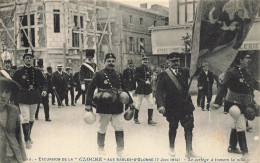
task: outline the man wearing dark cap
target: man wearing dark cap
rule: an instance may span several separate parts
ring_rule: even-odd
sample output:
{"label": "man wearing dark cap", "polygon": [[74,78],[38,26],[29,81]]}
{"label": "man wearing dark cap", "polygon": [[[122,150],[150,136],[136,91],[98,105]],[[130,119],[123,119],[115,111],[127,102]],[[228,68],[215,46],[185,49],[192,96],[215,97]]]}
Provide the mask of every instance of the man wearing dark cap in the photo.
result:
{"label": "man wearing dark cap", "polygon": [[192,149],[192,131],[194,127],[194,119],[193,115],[194,107],[192,103],[191,97],[188,91],[188,87],[189,70],[181,67],[180,64],[180,54],[174,52],[168,55],[169,61],[169,65],[170,67],[163,72],[159,74],[158,79],[156,92],[157,92],[156,98],[157,102],[157,106],[160,113],[164,115],[169,123],[169,139],[170,147],[169,156],[175,156],[175,140],[177,132],[179,121],[184,129],[186,145],[186,157],[196,157]]}
{"label": "man wearing dark cap", "polygon": [[55,95],[54,91],[52,87],[53,87],[51,82],[52,74],[52,67],[47,67],[47,73],[45,74],[46,76],[48,88],[48,93],[47,91],[48,95],[48,97],[50,93],[52,97],[52,105],[55,105]]}
{"label": "man wearing dark cap", "polygon": [[[241,154],[241,151],[243,157],[247,159],[249,155],[248,156],[248,151],[245,130],[246,132],[246,123],[248,118],[250,118],[247,113],[248,107],[254,108],[254,97],[253,90],[260,90],[260,83],[256,81],[253,77],[248,71],[248,65],[250,61],[250,56],[244,52],[239,52],[235,60],[235,66],[229,69],[224,76],[223,85],[222,89],[228,89],[228,90],[224,104],[224,110],[230,111],[228,110],[234,105],[238,107],[241,113],[237,118],[233,118],[233,125],[231,129],[229,145],[228,152],[233,153]],[[239,141],[240,151],[236,146]]]}
{"label": "man wearing dark cap", "polygon": [[55,90],[57,94],[56,95],[58,103],[58,107],[61,108],[63,106],[64,106],[62,102],[64,99],[66,95],[68,83],[68,77],[65,73],[65,72],[62,71],[62,67],[64,66],[61,65],[57,65],[57,71],[53,73],[51,80],[54,92]]}
{"label": "man wearing dark cap", "polygon": [[[49,104],[48,91],[48,87],[49,87],[47,82],[47,78],[45,74],[44,75],[44,71],[43,60],[38,60],[37,64],[37,68],[39,68],[39,69],[42,73],[45,79],[45,82],[47,86],[47,94],[46,96],[42,96],[42,98],[41,103],[38,103],[37,108],[35,115],[35,119],[38,120],[38,117],[40,105],[42,103],[44,108],[45,120],[45,121],[50,122],[51,122],[51,118],[50,120],[49,116],[50,118],[49,113]],[[40,87],[40,91],[42,91],[42,87]]]}
{"label": "man wearing dark cap", "polygon": [[66,72],[68,79],[68,90],[65,97],[65,102],[66,106],[69,106],[68,101],[69,101],[68,99],[68,95],[70,91],[71,99],[71,105],[74,106],[75,106],[74,101],[74,87],[75,85],[72,73],[72,69],[70,67],[66,67]]}
{"label": "man wearing dark cap", "polygon": [[157,125],[155,124],[157,123],[152,120],[153,116],[154,101],[152,93],[151,79],[152,74],[151,69],[148,65],[149,60],[147,56],[143,54],[142,59],[142,65],[136,68],[136,81],[138,85],[136,89],[135,93],[137,96],[137,101],[134,117],[135,124],[140,124],[139,120],[138,119],[139,111],[144,98],[145,98],[147,102],[148,112],[148,124],[151,125]]}
{"label": "man wearing dark cap", "polygon": [[[30,137],[35,118],[35,113],[37,108],[37,104],[41,102],[41,96],[46,96],[47,94],[47,87],[45,82],[45,78],[40,70],[32,66],[32,60],[34,56],[32,52],[28,52],[23,55],[23,58],[24,66],[17,70],[14,74],[13,78],[16,82],[20,84],[21,86],[19,94],[19,106],[21,111],[22,119],[22,124],[25,142],[26,144],[26,148],[31,148],[32,141]],[[41,89],[42,87],[42,92],[40,91]]]}
{"label": "man wearing dark cap", "polygon": [[117,146],[116,151],[117,149],[117,156],[122,157],[124,149],[124,145],[123,116],[123,111],[124,107],[118,98],[118,93],[121,91],[125,91],[129,97],[129,101],[127,105],[131,105],[131,108],[133,102],[131,97],[128,92],[124,84],[123,79],[121,74],[114,70],[116,61],[116,56],[112,53],[108,53],[105,57],[105,69],[96,72],[89,86],[87,93],[86,107],[86,111],[92,111],[92,103],[95,89],[98,88],[98,94],[100,94],[100,99],[96,101],[96,112],[99,117],[99,124],[97,140],[98,146],[98,152],[101,154],[105,154],[104,145],[105,147],[105,137],[107,129],[109,122],[111,122],[112,126],[115,130],[115,134]]}
{"label": "man wearing dark cap", "polygon": [[210,104],[212,97],[212,89],[214,81],[214,77],[213,73],[209,70],[209,66],[208,63],[204,62],[202,64],[202,70],[199,76],[198,81],[198,86],[200,93],[200,97],[197,97],[200,99],[200,103],[199,103],[202,109],[202,111],[205,111],[205,96],[207,100],[206,108],[209,112],[210,110]]}
{"label": "man wearing dark cap", "polygon": [[[93,49],[87,49],[86,52],[86,62],[81,64],[79,76],[80,80],[81,88],[83,92],[84,93],[86,94],[87,93],[88,85],[89,85],[96,70],[96,65],[93,61],[95,50]],[[84,97],[83,95],[82,98]]]}
{"label": "man wearing dark cap", "polygon": [[22,138],[21,124],[20,117],[20,113],[18,107],[15,106],[9,103],[10,98],[13,94],[17,94],[19,91],[19,84],[12,80],[7,78],[2,74],[0,72],[0,139],[0,162],[3,163],[9,163],[13,162],[17,163],[21,163],[26,160],[26,155]]}
{"label": "man wearing dark cap", "polygon": [[123,76],[124,82],[126,86],[127,89],[131,95],[132,97],[134,93],[134,92],[136,89],[135,71],[134,65],[132,60],[128,60],[128,68],[126,68],[123,72]]}

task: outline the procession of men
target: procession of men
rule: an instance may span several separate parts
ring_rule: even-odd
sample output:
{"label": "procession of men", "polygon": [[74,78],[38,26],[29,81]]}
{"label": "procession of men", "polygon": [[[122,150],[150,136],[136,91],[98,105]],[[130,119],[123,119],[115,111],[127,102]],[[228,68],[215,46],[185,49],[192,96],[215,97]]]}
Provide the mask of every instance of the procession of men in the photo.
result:
{"label": "procession of men", "polygon": [[[198,1],[194,17],[193,34],[183,37],[185,48],[172,48],[180,46],[173,43],[172,47],[157,50],[163,52],[157,57],[153,46],[151,51],[145,49],[145,43],[153,39],[149,32],[140,32],[144,35],[149,35],[149,39],[143,38],[134,32],[138,38],[130,37],[125,48],[132,52],[128,55],[122,50],[125,45],[121,40],[113,40],[117,37],[109,33],[108,46],[100,47],[103,37],[96,29],[93,38],[95,45],[84,47],[85,42],[92,44],[90,40],[85,41],[84,27],[93,28],[84,23],[94,20],[84,20],[86,16],[74,16],[74,23],[76,27],[72,29],[72,39],[66,38],[72,42],[76,54],[72,56],[70,49],[66,49],[66,43],[63,44],[63,59],[55,58],[53,62],[46,62],[46,56],[34,51],[32,45],[22,49],[23,53],[16,54],[15,61],[8,56],[6,47],[0,61],[0,163],[47,162],[219,162],[259,162],[259,133],[260,85],[259,76],[253,74],[260,71],[250,68],[254,56],[251,52],[239,49],[242,45],[252,25],[260,4],[259,0],[243,1]],[[54,33],[60,33],[60,16],[64,11],[54,9]],[[177,1],[178,10],[185,5],[185,14],[187,14],[187,5],[192,4],[195,10],[195,1],[186,1]],[[34,25],[34,15],[27,14],[29,22],[38,28],[41,24]],[[108,30],[120,33],[119,29],[109,25]],[[41,32],[32,30],[28,34],[29,38],[43,40],[32,37],[32,33]],[[110,44],[111,39],[113,44],[120,44],[117,51]],[[129,15],[130,21],[128,25],[132,28],[133,15]],[[160,42],[169,42],[162,34]],[[55,52],[55,48],[47,48],[46,52]],[[135,53],[136,44],[134,39],[138,39],[137,44],[139,51]],[[140,25],[143,29],[144,18],[140,18]],[[186,19],[186,25],[180,27],[188,30],[188,23]],[[95,7],[94,15],[102,7]],[[156,24],[156,20],[151,28],[153,33]],[[120,25],[124,32],[129,30]],[[124,15],[119,20],[124,22]],[[103,27],[96,24],[95,28]],[[70,28],[64,23],[64,28]],[[259,58],[259,48],[256,56]],[[25,30],[22,34],[27,37]],[[254,66],[259,68],[259,63]],[[107,34],[104,29],[103,34]],[[36,17],[40,19],[41,15]],[[49,15],[43,17],[49,18]]]}

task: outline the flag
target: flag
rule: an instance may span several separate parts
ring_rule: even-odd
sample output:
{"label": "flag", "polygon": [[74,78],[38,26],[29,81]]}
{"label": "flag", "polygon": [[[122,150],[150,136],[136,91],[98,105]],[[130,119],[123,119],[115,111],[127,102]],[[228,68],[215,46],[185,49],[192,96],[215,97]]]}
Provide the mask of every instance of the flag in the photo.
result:
{"label": "flag", "polygon": [[216,75],[218,75],[226,71],[233,61],[237,54],[239,49],[246,37],[255,19],[256,15],[259,10],[259,0],[205,0],[201,0],[197,6],[196,15],[193,28],[193,33],[192,42],[190,76],[194,75],[195,71],[201,66],[202,62],[207,62],[211,71]]}

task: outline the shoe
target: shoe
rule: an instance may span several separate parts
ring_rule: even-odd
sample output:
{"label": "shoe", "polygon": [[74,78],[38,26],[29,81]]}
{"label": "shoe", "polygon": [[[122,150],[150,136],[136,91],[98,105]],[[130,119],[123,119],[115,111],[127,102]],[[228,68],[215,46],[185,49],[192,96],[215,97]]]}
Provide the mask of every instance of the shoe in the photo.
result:
{"label": "shoe", "polygon": [[153,126],[157,124],[157,123],[152,120],[149,120],[148,123],[148,125],[152,125]]}
{"label": "shoe", "polygon": [[35,120],[39,120],[38,117],[35,117]]}
{"label": "shoe", "polygon": [[55,103],[52,103],[52,105],[55,105]]}
{"label": "shoe", "polygon": [[31,149],[32,146],[30,141],[29,140],[25,142],[26,148],[27,149]]}
{"label": "shoe", "polygon": [[171,157],[175,157],[175,152],[174,148],[170,148],[169,153],[168,153]]}
{"label": "shoe", "polygon": [[51,119],[46,119],[45,121],[49,122],[53,121]]}
{"label": "shoe", "polygon": [[188,158],[192,158],[199,157],[192,151],[188,151],[190,152],[186,152],[185,157]]}
{"label": "shoe", "polygon": [[106,152],[105,152],[104,148],[98,148],[98,153],[101,155],[106,155]]}
{"label": "shoe", "polygon": [[229,153],[242,154],[242,152],[237,148],[233,148],[229,147],[228,150]]}
{"label": "shoe", "polygon": [[30,137],[28,141],[32,144],[33,144],[33,142],[31,138]]}
{"label": "shoe", "polygon": [[246,131],[249,132],[251,132],[253,128],[249,126],[247,128],[246,126]]}
{"label": "shoe", "polygon": [[135,124],[140,124],[140,123],[138,119],[134,119]]}
{"label": "shoe", "polygon": [[75,104],[71,104],[71,106],[77,106]]}
{"label": "shoe", "polygon": [[123,154],[124,150],[120,150],[118,151],[117,152],[117,156],[119,157],[123,157]]}
{"label": "shoe", "polygon": [[229,113],[225,111],[224,114],[225,114]]}
{"label": "shoe", "polygon": [[71,106],[68,104],[66,104],[66,106]]}
{"label": "shoe", "polygon": [[202,111],[205,111],[204,107],[203,109],[202,107]]}

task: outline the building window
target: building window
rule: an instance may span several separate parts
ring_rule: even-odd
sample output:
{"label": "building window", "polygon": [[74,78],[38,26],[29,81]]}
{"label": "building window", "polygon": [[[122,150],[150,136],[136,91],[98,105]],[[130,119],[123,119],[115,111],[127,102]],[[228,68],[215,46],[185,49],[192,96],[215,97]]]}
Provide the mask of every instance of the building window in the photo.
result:
{"label": "building window", "polygon": [[140,26],[143,26],[143,18],[140,18]]}
{"label": "building window", "polygon": [[134,51],[134,38],[133,37],[129,37],[129,49],[128,50],[132,52]]}
{"label": "building window", "polygon": [[75,27],[78,27],[78,16],[74,16],[74,23]]}
{"label": "building window", "polygon": [[84,23],[84,19],[83,16],[80,16],[80,27],[83,28],[84,26],[83,21]]}
{"label": "building window", "polygon": [[156,26],[157,22],[155,19],[153,25]]}
{"label": "building window", "polygon": [[59,10],[53,10],[54,14],[54,33],[60,33],[60,14],[56,13],[61,11]]}
{"label": "building window", "polygon": [[[20,38],[20,43],[21,47],[28,47],[30,46],[29,42],[31,42],[32,46],[35,47],[35,22],[34,18],[35,18],[34,14],[30,14],[30,15],[19,16],[19,19],[21,23],[22,24],[19,32]],[[29,40],[27,39],[29,38]],[[28,35],[28,38],[27,37]]]}
{"label": "building window", "polygon": [[131,15],[129,15],[129,23],[132,24],[133,20],[133,16]]}
{"label": "building window", "polygon": [[79,34],[77,33],[72,33],[72,46],[75,47],[79,47]]}
{"label": "building window", "polygon": [[192,22],[194,20],[195,16],[195,8],[197,4],[197,0],[178,0],[178,24],[184,24],[188,22]]}
{"label": "building window", "polygon": [[145,51],[145,39],[144,38],[140,38],[139,43],[139,52],[144,53]]}

